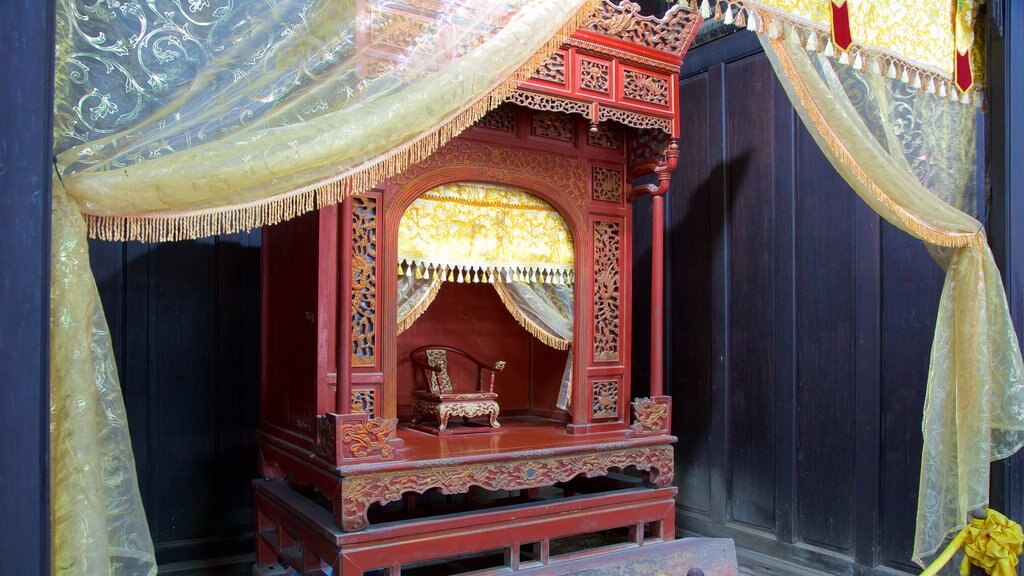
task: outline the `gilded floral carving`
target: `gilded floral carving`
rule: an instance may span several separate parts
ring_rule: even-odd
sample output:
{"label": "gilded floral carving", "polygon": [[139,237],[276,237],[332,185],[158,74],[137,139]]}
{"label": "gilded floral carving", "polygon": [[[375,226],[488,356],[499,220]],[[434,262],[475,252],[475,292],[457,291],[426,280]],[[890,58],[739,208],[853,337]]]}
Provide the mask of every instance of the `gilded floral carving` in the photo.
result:
{"label": "gilded floral carving", "polygon": [[563,52],[557,51],[534,72],[533,77],[534,78],[564,85],[566,83],[565,60],[565,56]]}
{"label": "gilded floral carving", "polygon": [[351,394],[351,413],[356,414],[366,413],[370,419],[375,416],[375,390],[353,390]]}
{"label": "gilded floral carving", "polygon": [[623,77],[624,81],[623,90],[623,95],[627,98],[634,100],[646,102],[663,106],[670,106],[668,79],[632,70],[625,70]]}
{"label": "gilded floral carving", "polygon": [[622,199],[622,172],[617,169],[600,166],[593,166],[592,171],[592,198],[595,200],[619,203]]}
{"label": "gilded floral carving", "polygon": [[609,123],[596,124],[598,125],[588,131],[588,144],[592,146],[617,150],[622,149],[623,131],[618,125]]}
{"label": "gilded floral carving", "polygon": [[377,224],[377,198],[356,196],[353,200],[352,217],[353,232],[352,259],[352,362],[353,366],[371,366],[375,363],[377,308],[377,276],[376,272],[377,250],[376,228]]}
{"label": "gilded floral carving", "polygon": [[681,54],[698,21],[698,14],[678,5],[668,10],[662,18],[640,15],[640,5],[627,0],[618,4],[607,1],[600,6],[598,13],[584,24],[584,28],[590,31],[658,50],[675,54]]}
{"label": "gilded floral carving", "polygon": [[484,116],[476,122],[476,126],[508,132],[514,132],[515,128],[515,111],[514,107],[508,104],[504,104],[490,111]]}
{"label": "gilded floral carving", "polygon": [[580,66],[580,76],[579,81],[581,87],[588,90],[607,94],[610,90],[609,79],[609,64],[586,59],[582,59]]}
{"label": "gilded floral carving", "polygon": [[618,415],[618,382],[615,380],[593,381],[592,388],[593,392],[592,397],[592,418],[597,419],[616,418]]}
{"label": "gilded floral carving", "polygon": [[534,111],[532,115],[532,124],[531,133],[536,136],[558,140],[565,142],[572,142],[574,138],[574,131],[576,122],[575,118],[563,113],[558,112]]}
{"label": "gilded floral carving", "polygon": [[443,168],[468,167],[485,170],[489,178],[497,183],[513,184],[513,176],[524,174],[542,175],[552,186],[562,191],[571,202],[580,207],[584,206],[589,195],[586,164],[577,158],[561,155],[456,139],[430,156],[427,160],[413,166],[391,180],[391,184],[400,188],[425,173]]}
{"label": "gilded floral carving", "polygon": [[620,224],[616,222],[600,221],[594,223],[594,358],[595,362],[611,362],[619,360],[620,304]]}

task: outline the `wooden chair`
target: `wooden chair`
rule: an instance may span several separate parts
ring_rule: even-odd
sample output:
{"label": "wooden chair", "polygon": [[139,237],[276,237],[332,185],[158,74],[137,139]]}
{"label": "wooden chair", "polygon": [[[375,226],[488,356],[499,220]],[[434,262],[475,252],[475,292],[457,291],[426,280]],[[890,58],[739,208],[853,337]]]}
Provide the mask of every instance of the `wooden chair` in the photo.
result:
{"label": "wooden chair", "polygon": [[[462,350],[447,346],[424,346],[411,351],[410,357],[416,367],[422,370],[426,383],[426,390],[415,390],[413,404],[413,424],[434,419],[438,422],[437,433],[445,432],[450,416],[462,416],[465,422],[469,423],[470,418],[481,416],[489,416],[489,427],[494,428],[501,427],[497,420],[499,409],[497,394],[492,391],[496,374],[504,368],[505,362],[500,360],[492,365],[484,363]],[[447,370],[449,353],[463,357],[477,366],[477,389],[473,391],[456,391]],[[484,371],[490,372],[488,390],[484,391]]]}

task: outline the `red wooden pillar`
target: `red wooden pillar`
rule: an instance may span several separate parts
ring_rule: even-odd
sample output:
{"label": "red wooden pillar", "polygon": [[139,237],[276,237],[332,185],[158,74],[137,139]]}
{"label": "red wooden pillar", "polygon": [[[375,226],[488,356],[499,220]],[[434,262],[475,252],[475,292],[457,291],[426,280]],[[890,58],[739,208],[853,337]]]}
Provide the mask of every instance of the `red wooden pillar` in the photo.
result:
{"label": "red wooden pillar", "polygon": [[349,414],[351,406],[351,367],[352,345],[352,238],[353,234],[352,213],[352,197],[344,198],[338,213],[339,247],[337,252],[339,263],[337,319],[336,350],[336,366],[337,372],[335,402],[335,414]]}
{"label": "red wooden pillar", "polygon": [[654,169],[659,181],[657,189],[652,192],[652,232],[651,323],[650,396],[664,396],[664,316],[664,196],[668,190],[672,174],[678,162],[678,145],[672,140],[665,153],[665,160]]}
{"label": "red wooden pillar", "polygon": [[664,318],[663,320],[664,301],[664,194],[660,187],[652,196],[652,262],[651,269],[650,354],[650,396],[662,396],[663,392]]}

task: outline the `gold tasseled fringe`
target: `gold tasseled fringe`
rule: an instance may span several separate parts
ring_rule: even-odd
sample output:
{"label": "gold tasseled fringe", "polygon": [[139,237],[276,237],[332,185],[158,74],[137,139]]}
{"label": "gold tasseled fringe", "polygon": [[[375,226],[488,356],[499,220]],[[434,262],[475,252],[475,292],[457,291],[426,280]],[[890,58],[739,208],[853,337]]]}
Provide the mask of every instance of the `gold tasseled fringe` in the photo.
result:
{"label": "gold tasseled fringe", "polygon": [[568,350],[571,343],[567,340],[561,338],[548,332],[538,325],[526,315],[519,310],[505,288],[501,281],[492,283],[496,292],[509,312],[524,329],[543,343],[558,350]]}
{"label": "gold tasseled fringe", "polygon": [[833,130],[798,75],[781,39],[773,38],[771,42],[801,105],[806,111],[813,124],[822,136],[828,148],[874,198],[899,219],[902,224],[918,238],[934,245],[952,247],[977,246],[983,245],[986,241],[983,231],[969,232],[950,232],[936,227],[922,220],[897,203],[876,185],[855,160],[837,134]]}
{"label": "gold tasseled fringe", "polygon": [[441,278],[437,276],[432,283],[427,293],[421,301],[411,310],[404,316],[398,319],[397,326],[397,334],[401,334],[415,323],[416,320],[427,310],[434,300],[439,292],[443,282]]}
{"label": "gold tasseled fringe", "polygon": [[835,48],[831,38],[831,32],[827,26],[795,18],[784,12],[752,0],[701,0],[699,7],[697,0],[690,0],[690,10],[699,11],[704,19],[712,18],[762,34],[766,34],[772,39],[782,39],[798,43],[809,51],[820,52],[845,64],[851,64],[857,70],[864,70],[893,79],[897,78],[916,89],[965,104],[984,101],[984,87],[977,84],[966,93],[960,93],[951,74],[926,66],[895,57],[892,53],[884,50],[855,44],[846,52]]}
{"label": "gold tasseled fringe", "polygon": [[493,283],[501,281],[513,281],[558,284],[573,284],[575,279],[573,270],[564,268],[549,266],[531,266],[519,265],[497,266],[482,266],[466,264],[448,264],[404,258],[400,257],[397,272],[398,276],[413,275],[417,278],[439,278],[443,281],[462,283]]}
{"label": "gold tasseled fringe", "polygon": [[284,221],[325,206],[340,203],[345,197],[365,191],[423,160],[473,124],[489,111],[503,103],[510,94],[517,89],[519,82],[528,78],[596,11],[603,0],[586,0],[570,19],[544,43],[541,48],[511,75],[494,86],[489,92],[422,136],[342,175],[262,201],[244,205],[209,209],[187,213],[183,212],[118,216],[85,215],[89,236],[105,240],[119,241],[130,240],[148,242],[183,240],[248,230]]}

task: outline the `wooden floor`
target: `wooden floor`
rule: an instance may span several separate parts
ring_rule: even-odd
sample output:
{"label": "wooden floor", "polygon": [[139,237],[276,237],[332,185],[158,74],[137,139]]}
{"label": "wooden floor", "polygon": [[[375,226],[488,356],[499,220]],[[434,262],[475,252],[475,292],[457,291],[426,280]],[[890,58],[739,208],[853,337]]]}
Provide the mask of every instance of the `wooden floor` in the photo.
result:
{"label": "wooden floor", "polygon": [[575,435],[568,433],[564,422],[532,416],[511,416],[500,419],[501,427],[484,433],[441,436],[413,429],[404,424],[399,426],[396,437],[403,442],[402,460],[343,466],[343,470],[357,472],[361,467],[372,466],[375,470],[404,469],[410,467],[410,461],[415,462],[414,467],[436,466],[457,457],[461,463],[496,461],[511,458],[523,458],[575,453],[664,444],[674,441],[674,436],[633,437],[627,427],[619,431]]}

